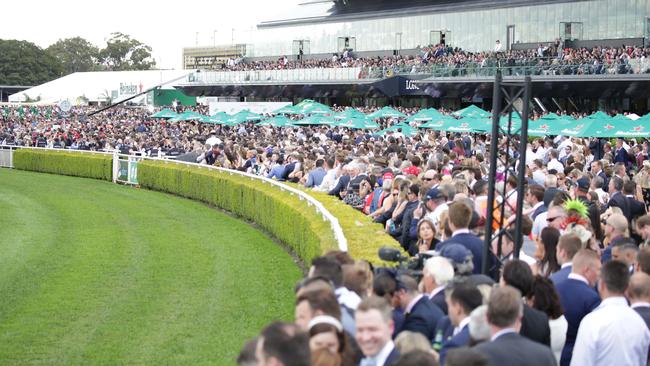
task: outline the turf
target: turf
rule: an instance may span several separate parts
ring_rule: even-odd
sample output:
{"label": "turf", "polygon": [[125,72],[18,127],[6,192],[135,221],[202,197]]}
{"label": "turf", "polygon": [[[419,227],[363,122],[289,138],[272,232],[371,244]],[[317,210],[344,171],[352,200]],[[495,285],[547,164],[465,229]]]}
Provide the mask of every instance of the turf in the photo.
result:
{"label": "turf", "polygon": [[272,319],[292,319],[293,286],[300,276],[300,270],[288,254],[269,238],[245,223],[199,203],[164,194],[88,179],[0,169],[0,365],[164,365],[233,364],[241,345]]}

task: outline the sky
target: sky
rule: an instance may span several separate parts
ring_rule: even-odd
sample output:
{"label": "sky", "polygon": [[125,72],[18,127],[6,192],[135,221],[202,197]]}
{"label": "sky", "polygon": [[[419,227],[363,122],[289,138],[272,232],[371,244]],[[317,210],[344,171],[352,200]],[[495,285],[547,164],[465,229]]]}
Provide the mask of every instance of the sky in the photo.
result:
{"label": "sky", "polygon": [[104,2],[87,2],[63,0],[31,0],[26,8],[24,1],[3,1],[0,10],[3,15],[0,27],[0,39],[13,39],[31,41],[44,49],[60,39],[81,36],[102,49],[112,32],[122,32],[152,47],[152,55],[161,69],[180,69],[182,65],[182,47],[194,47],[198,41],[198,46],[210,46],[214,44],[231,44],[233,27],[236,42],[238,31],[249,30],[261,21],[266,20],[279,13],[284,13],[300,2],[299,0],[225,0],[161,1],[115,0]]}

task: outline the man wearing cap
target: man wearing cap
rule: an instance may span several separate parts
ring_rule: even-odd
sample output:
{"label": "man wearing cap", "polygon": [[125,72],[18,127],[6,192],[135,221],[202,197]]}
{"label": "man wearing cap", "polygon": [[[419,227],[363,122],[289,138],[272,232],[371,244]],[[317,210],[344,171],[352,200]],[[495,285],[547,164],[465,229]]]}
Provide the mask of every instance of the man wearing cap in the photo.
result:
{"label": "man wearing cap", "polygon": [[424,218],[431,220],[436,228],[438,228],[440,221],[440,217],[443,212],[449,208],[446,202],[446,198],[441,191],[437,188],[431,188],[426,194],[424,198],[424,202],[429,213]]}
{"label": "man wearing cap", "polygon": [[222,149],[223,149],[223,145],[219,144],[214,144],[211,149],[202,156],[198,157],[200,158],[199,163],[203,164],[212,165],[223,165],[223,161],[224,157],[221,153]]}

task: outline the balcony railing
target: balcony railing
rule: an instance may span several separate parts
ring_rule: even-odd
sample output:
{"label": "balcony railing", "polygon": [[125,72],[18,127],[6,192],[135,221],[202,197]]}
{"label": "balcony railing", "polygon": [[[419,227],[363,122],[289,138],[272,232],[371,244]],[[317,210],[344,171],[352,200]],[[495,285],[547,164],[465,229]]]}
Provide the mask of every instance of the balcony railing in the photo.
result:
{"label": "balcony railing", "polygon": [[248,84],[288,82],[341,82],[358,80],[363,78],[362,68],[358,67],[352,68],[324,68],[302,69],[272,70],[236,71],[203,71],[190,74],[186,80],[186,84],[192,85],[203,84]]}

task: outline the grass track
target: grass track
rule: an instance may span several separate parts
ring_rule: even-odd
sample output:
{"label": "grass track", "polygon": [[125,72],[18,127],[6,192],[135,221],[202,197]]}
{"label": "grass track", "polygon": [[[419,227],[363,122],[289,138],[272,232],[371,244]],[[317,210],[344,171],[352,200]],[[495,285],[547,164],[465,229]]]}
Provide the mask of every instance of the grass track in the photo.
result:
{"label": "grass track", "polygon": [[246,224],[199,203],[159,193],[131,188],[95,180],[0,169],[0,365],[38,365],[201,364],[232,365],[241,345],[271,319],[290,319],[292,315],[292,288],[301,273],[290,256],[263,234]]}

